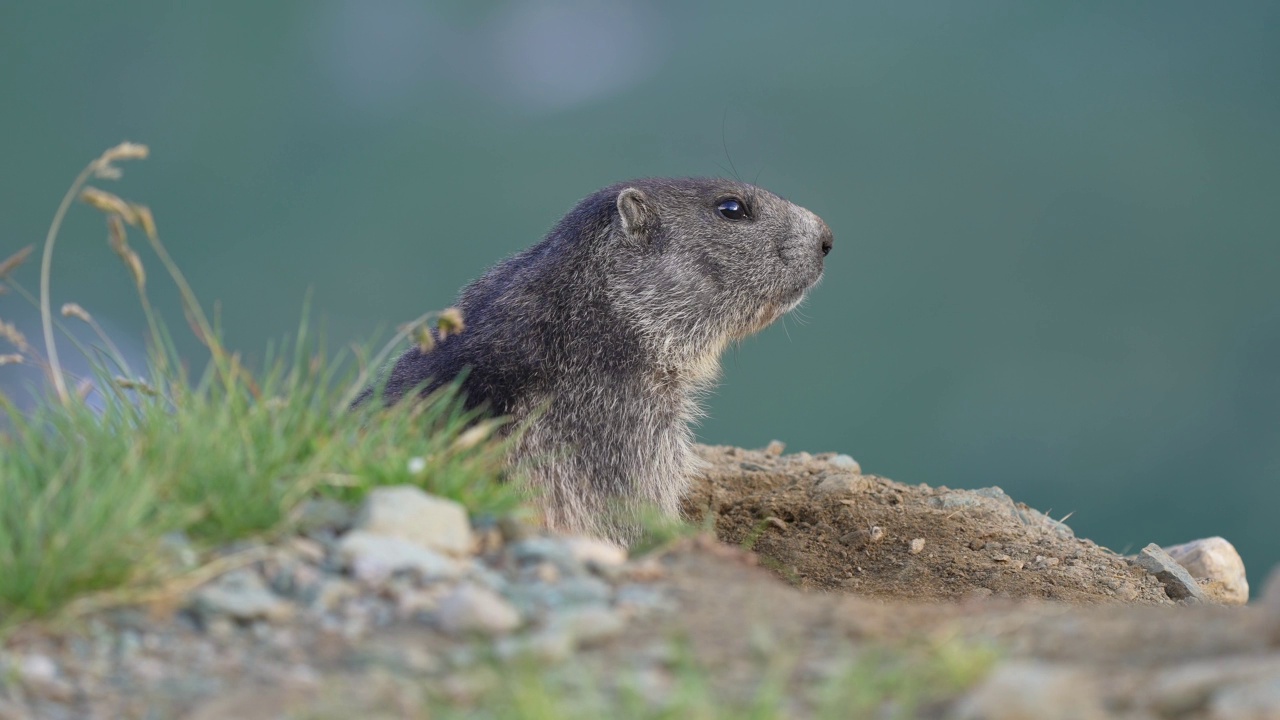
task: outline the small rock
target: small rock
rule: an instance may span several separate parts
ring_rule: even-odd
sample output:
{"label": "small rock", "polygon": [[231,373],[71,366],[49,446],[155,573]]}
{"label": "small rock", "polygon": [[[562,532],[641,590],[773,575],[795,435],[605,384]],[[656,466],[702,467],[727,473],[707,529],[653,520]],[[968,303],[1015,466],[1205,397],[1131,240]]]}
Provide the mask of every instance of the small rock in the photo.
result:
{"label": "small rock", "polygon": [[1227,687],[1273,681],[1280,677],[1280,655],[1262,655],[1203,659],[1182,664],[1161,671],[1144,684],[1138,697],[1139,701],[1167,717],[1184,717],[1203,709],[1215,695]]}
{"label": "small rock", "polygon": [[301,533],[334,532],[342,532],[351,526],[354,515],[352,507],[346,504],[330,498],[312,498],[303,502],[299,509],[296,530]]}
{"label": "small rock", "polygon": [[602,568],[619,566],[626,562],[628,554],[625,548],[603,540],[585,537],[570,537],[563,541],[571,557],[586,566],[594,566]]}
{"label": "small rock", "polygon": [[471,633],[490,635],[504,634],[518,627],[521,621],[520,614],[512,605],[492,591],[473,585],[468,584],[460,586],[441,600],[436,612],[436,619],[441,630],[451,635],[463,635]]}
{"label": "small rock", "polygon": [[924,550],[925,544],[925,539],[921,538],[915,538],[910,541],[909,550],[910,554],[919,554]]}
{"label": "small rock", "polygon": [[1280,676],[1256,680],[1252,682],[1231,685],[1214,693],[1208,705],[1208,719],[1213,720],[1274,720],[1280,717]]}
{"label": "small rock", "polygon": [[53,660],[45,655],[36,654],[23,656],[17,664],[17,675],[24,688],[30,693],[42,699],[58,702],[69,702],[74,698],[75,692],[73,686],[59,675],[57,666]]}
{"label": "small rock", "polygon": [[829,460],[828,463],[833,466],[841,469],[850,471],[856,474],[861,474],[861,468],[859,463],[853,458],[846,454],[838,454]]}
{"label": "small rock", "polygon": [[194,606],[203,614],[221,614],[245,622],[255,620],[282,621],[292,616],[295,607],[272,592],[257,573],[247,569],[240,569],[226,574],[195,592]]}
{"label": "small rock", "polygon": [[644,584],[632,583],[620,586],[616,592],[615,602],[618,608],[632,614],[657,610],[671,610],[676,604],[657,588]]}
{"label": "small rock", "polygon": [[431,496],[415,486],[380,487],[369,493],[353,524],[353,530],[379,535],[399,538],[441,552],[458,555],[465,555],[471,553],[474,542],[466,510],[463,506],[453,501]]}
{"label": "small rock", "polygon": [[741,469],[751,472],[758,472],[767,471],[768,468],[752,462],[741,462],[740,465]]}
{"label": "small rock", "polygon": [[585,606],[565,611],[554,615],[548,626],[549,630],[567,633],[577,646],[589,646],[617,636],[624,630],[626,624],[620,614],[604,606]]}
{"label": "small rock", "polygon": [[1022,661],[1002,665],[993,670],[986,680],[961,701],[956,716],[965,720],[1101,720],[1108,716],[1101,704],[1097,690],[1088,676],[1076,669],[1038,661]]}
{"label": "small rock", "polygon": [[357,596],[360,592],[351,582],[335,577],[330,577],[322,580],[313,587],[309,596],[308,606],[313,609],[325,613],[330,613],[335,611],[348,600]]}
{"label": "small rock", "polygon": [[839,542],[857,549],[861,549],[871,544],[877,543],[883,539],[885,535],[884,529],[879,526],[872,526],[866,529],[858,528],[838,538]]}
{"label": "small rock", "polygon": [[324,562],[325,556],[325,549],[322,544],[313,540],[299,536],[295,536],[288,539],[286,547],[303,561],[311,564],[318,565]]}
{"label": "small rock", "polygon": [[537,531],[535,527],[511,515],[506,515],[498,518],[496,524],[503,540],[508,543],[518,542],[535,536]]}
{"label": "small rock", "polygon": [[854,472],[842,471],[822,473],[814,490],[821,494],[847,494],[857,492],[867,488],[868,480],[863,476]]}
{"label": "small rock", "polygon": [[495,646],[495,651],[498,657],[504,660],[523,659],[546,663],[562,663],[574,653],[574,640],[566,633],[541,631],[526,636],[501,638]]}
{"label": "small rock", "polygon": [[199,562],[198,554],[185,533],[181,532],[174,532],[164,535],[160,540],[161,552],[181,568],[186,569],[193,569]]}
{"label": "small rock", "polygon": [[552,584],[558,582],[561,577],[561,572],[557,566],[548,562],[542,562],[535,565],[526,566],[522,568],[519,575],[519,579],[528,582],[538,582],[546,584]]}
{"label": "small rock", "polygon": [[982,509],[1002,515],[1013,516],[1017,510],[1014,501],[998,487],[991,487],[972,490],[948,490],[930,499],[930,504],[937,509],[945,511],[968,510]]}
{"label": "small rock", "polygon": [[1164,548],[1169,555],[1195,578],[1210,581],[1210,587],[1217,589],[1217,593],[1207,593],[1215,595],[1214,600],[1223,604],[1242,605],[1248,603],[1249,591],[1244,563],[1231,543],[1220,537],[1210,537]]}
{"label": "small rock", "polygon": [[401,571],[412,572],[425,582],[457,578],[463,574],[464,566],[452,559],[421,545],[400,537],[374,534],[363,531],[352,531],[341,537],[337,547],[338,555],[344,567],[349,568],[355,577],[371,584],[379,584],[395,573]]}
{"label": "small rock", "polygon": [[32,716],[23,708],[18,704],[0,697],[0,720],[32,720]]}
{"label": "small rock", "polygon": [[1200,602],[1208,602],[1207,598],[1199,585],[1186,570],[1156,544],[1152,543],[1145,547],[1132,562],[1153,575],[1164,585],[1166,593],[1171,599],[1180,600],[1188,598]]}
{"label": "small rock", "polygon": [[532,537],[509,545],[509,552],[517,565],[534,565],[546,562],[551,563],[568,573],[576,573],[581,572],[581,565],[577,560],[568,542],[561,538],[543,537]]}
{"label": "small rock", "polygon": [[777,457],[783,454],[785,450],[785,443],[775,439],[769,442],[764,451],[765,454],[772,457]]}
{"label": "small rock", "polygon": [[785,531],[788,529],[788,523],[777,517],[772,516],[765,518],[764,522],[780,530]]}

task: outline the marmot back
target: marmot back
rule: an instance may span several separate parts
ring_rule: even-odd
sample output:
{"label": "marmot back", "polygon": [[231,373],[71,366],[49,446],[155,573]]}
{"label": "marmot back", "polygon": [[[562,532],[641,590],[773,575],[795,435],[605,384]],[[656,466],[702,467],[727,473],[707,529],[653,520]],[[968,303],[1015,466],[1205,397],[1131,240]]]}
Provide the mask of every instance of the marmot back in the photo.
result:
{"label": "marmot back", "polygon": [[722,179],[644,179],[605,188],[584,199],[538,244],[497,264],[462,291],[459,303],[466,329],[441,341],[427,354],[414,347],[397,359],[385,383],[385,399],[391,403],[425,382],[426,393],[468,371],[462,384],[469,406],[483,405],[520,423],[542,408],[520,439],[511,458],[541,492],[541,505],[549,528],[599,535],[624,544],[636,538],[639,529],[633,513],[646,504],[674,516],[696,465],[689,424],[699,413],[698,399],[718,376],[720,354],[729,342],[752,335],[798,305],[823,272],[823,259],[832,246],[832,233],[818,216],[755,186]]}

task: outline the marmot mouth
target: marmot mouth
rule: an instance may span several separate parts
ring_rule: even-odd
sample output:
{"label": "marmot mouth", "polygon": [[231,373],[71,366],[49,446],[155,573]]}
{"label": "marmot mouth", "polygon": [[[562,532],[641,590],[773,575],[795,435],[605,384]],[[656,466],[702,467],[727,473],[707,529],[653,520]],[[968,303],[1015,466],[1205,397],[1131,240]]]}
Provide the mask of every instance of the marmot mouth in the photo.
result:
{"label": "marmot mouth", "polygon": [[743,330],[738,334],[736,339],[743,339],[764,329],[782,316],[798,307],[803,301],[808,288],[801,288],[782,300],[765,302],[752,316],[747,322]]}

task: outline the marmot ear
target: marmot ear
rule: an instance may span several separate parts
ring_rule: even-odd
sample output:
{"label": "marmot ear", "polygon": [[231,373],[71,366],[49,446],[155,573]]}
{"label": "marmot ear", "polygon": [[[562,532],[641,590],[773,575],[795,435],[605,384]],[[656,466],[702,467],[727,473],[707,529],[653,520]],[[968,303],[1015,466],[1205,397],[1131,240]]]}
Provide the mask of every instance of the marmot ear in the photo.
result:
{"label": "marmot ear", "polygon": [[633,187],[627,187],[619,193],[616,202],[623,230],[629,235],[634,236],[646,237],[657,225],[657,216],[651,203],[642,191]]}

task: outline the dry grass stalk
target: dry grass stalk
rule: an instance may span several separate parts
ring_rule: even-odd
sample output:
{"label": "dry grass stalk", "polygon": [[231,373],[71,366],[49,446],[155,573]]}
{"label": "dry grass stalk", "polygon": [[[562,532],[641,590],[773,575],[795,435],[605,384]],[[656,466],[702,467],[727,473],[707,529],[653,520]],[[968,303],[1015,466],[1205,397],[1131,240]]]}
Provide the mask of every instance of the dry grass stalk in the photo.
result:
{"label": "dry grass stalk", "polygon": [[125,142],[110,149],[86,166],[73,182],[59,205],[46,235],[41,265],[40,286],[40,304],[42,327],[48,362],[48,371],[60,401],[65,405],[70,403],[71,398],[58,356],[54,335],[50,295],[50,286],[52,255],[59,231],[73,200],[78,196],[90,177],[118,179],[122,172],[112,164],[123,160],[144,159],[150,152],[145,145]]}

